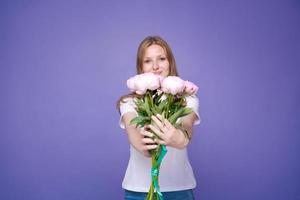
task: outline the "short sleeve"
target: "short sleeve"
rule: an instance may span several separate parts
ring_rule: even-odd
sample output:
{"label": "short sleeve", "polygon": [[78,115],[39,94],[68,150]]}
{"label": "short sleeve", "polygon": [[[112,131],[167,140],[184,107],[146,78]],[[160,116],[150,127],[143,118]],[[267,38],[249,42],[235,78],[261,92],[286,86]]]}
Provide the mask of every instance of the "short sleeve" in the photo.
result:
{"label": "short sleeve", "polygon": [[122,129],[125,129],[125,126],[123,121],[122,118],[125,113],[133,112],[137,114],[136,110],[135,109],[136,105],[135,107],[135,103],[133,99],[134,98],[128,98],[124,99],[124,100],[120,102],[120,115],[119,124]]}
{"label": "short sleeve", "polygon": [[192,96],[188,96],[184,97],[186,98],[187,107],[192,109],[196,115],[197,117],[198,118],[194,121],[194,125],[196,125],[200,124],[201,120],[201,118],[199,112],[199,100],[197,96],[195,95],[190,95]]}

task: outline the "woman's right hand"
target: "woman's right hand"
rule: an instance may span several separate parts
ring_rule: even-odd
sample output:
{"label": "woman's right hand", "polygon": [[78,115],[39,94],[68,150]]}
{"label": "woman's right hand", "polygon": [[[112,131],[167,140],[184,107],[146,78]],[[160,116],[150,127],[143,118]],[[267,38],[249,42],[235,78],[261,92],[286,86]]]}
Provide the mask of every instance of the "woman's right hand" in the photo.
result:
{"label": "woman's right hand", "polygon": [[147,157],[151,157],[150,152],[149,154],[149,150],[151,150],[156,149],[158,145],[157,144],[154,140],[155,139],[152,139],[154,135],[154,134],[144,129],[143,129],[140,131],[143,136],[142,141],[142,148],[143,154]]}
{"label": "woman's right hand", "polygon": [[127,134],[128,132],[128,137],[129,141],[134,148],[142,154],[147,157],[151,157],[149,150],[156,149],[157,147],[157,143],[152,139],[153,135],[153,133],[149,132],[150,131],[146,129],[146,130],[138,128],[137,129],[135,125],[130,124],[130,122],[135,116],[136,118],[136,113],[130,112],[124,114],[122,119],[124,123]]}

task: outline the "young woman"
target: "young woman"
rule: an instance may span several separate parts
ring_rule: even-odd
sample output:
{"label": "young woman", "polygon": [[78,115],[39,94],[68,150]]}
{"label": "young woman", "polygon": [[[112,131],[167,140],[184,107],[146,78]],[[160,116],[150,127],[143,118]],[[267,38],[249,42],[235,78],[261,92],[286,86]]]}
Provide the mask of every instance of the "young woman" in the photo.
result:
{"label": "young woman", "polygon": [[[194,176],[188,157],[186,148],[192,135],[192,126],[200,123],[200,118],[198,110],[198,98],[194,95],[186,97],[187,107],[190,107],[194,112],[180,119],[182,124],[188,132],[189,138],[180,130],[172,126],[166,126],[164,118],[160,115],[151,117],[155,124],[147,126],[147,129],[136,128],[134,125],[130,125],[130,121],[137,116],[137,112],[135,111],[134,94],[130,94],[121,97],[118,102],[118,107],[121,115],[120,120],[120,127],[126,130],[130,144],[130,157],[125,176],[121,187],[125,189],[125,200],[144,200],[147,195],[151,182],[151,157],[148,151],[156,148],[158,144],[166,144],[168,151],[162,162],[160,169],[159,181],[160,189],[163,194],[165,200],[187,200],[194,199],[193,190],[196,186],[196,182]],[[178,76],[174,57],[170,47],[161,37],[155,36],[149,36],[144,39],[139,46],[137,54],[137,60],[136,65],[138,74],[150,72],[163,76]],[[161,138],[155,141],[151,139],[152,135],[151,130]]]}

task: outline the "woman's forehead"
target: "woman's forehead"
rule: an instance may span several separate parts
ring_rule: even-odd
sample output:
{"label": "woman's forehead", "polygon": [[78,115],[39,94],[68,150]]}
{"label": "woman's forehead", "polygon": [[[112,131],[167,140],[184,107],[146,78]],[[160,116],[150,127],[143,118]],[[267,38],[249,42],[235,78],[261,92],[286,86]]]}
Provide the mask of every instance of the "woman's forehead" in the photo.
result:
{"label": "woman's forehead", "polygon": [[144,56],[144,57],[149,56],[162,55],[166,55],[166,51],[165,48],[164,48],[161,46],[156,44],[152,44],[154,45],[151,45],[145,49]]}

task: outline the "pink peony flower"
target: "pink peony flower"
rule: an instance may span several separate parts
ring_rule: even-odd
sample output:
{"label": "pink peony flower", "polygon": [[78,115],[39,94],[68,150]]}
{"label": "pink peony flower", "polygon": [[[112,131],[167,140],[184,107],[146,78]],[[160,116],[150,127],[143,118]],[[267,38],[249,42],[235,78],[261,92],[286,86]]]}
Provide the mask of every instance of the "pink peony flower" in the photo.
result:
{"label": "pink peony flower", "polygon": [[159,88],[160,86],[160,78],[159,76],[152,73],[143,73],[145,74],[140,74],[130,78],[127,81],[127,85],[130,90],[131,91],[141,95],[145,94],[148,89],[151,90],[155,90]]}
{"label": "pink peony flower", "polygon": [[127,86],[131,92],[134,92],[135,90],[135,77],[132,77],[128,79],[127,82]]}
{"label": "pink peony flower", "polygon": [[179,94],[183,92],[185,88],[185,82],[183,80],[176,76],[168,76],[162,80],[161,87],[162,91],[166,93],[170,93],[174,95]]}
{"label": "pink peony flower", "polygon": [[198,87],[193,83],[188,81],[185,81],[185,93],[190,94],[188,95],[193,95],[194,94],[198,91]]}

